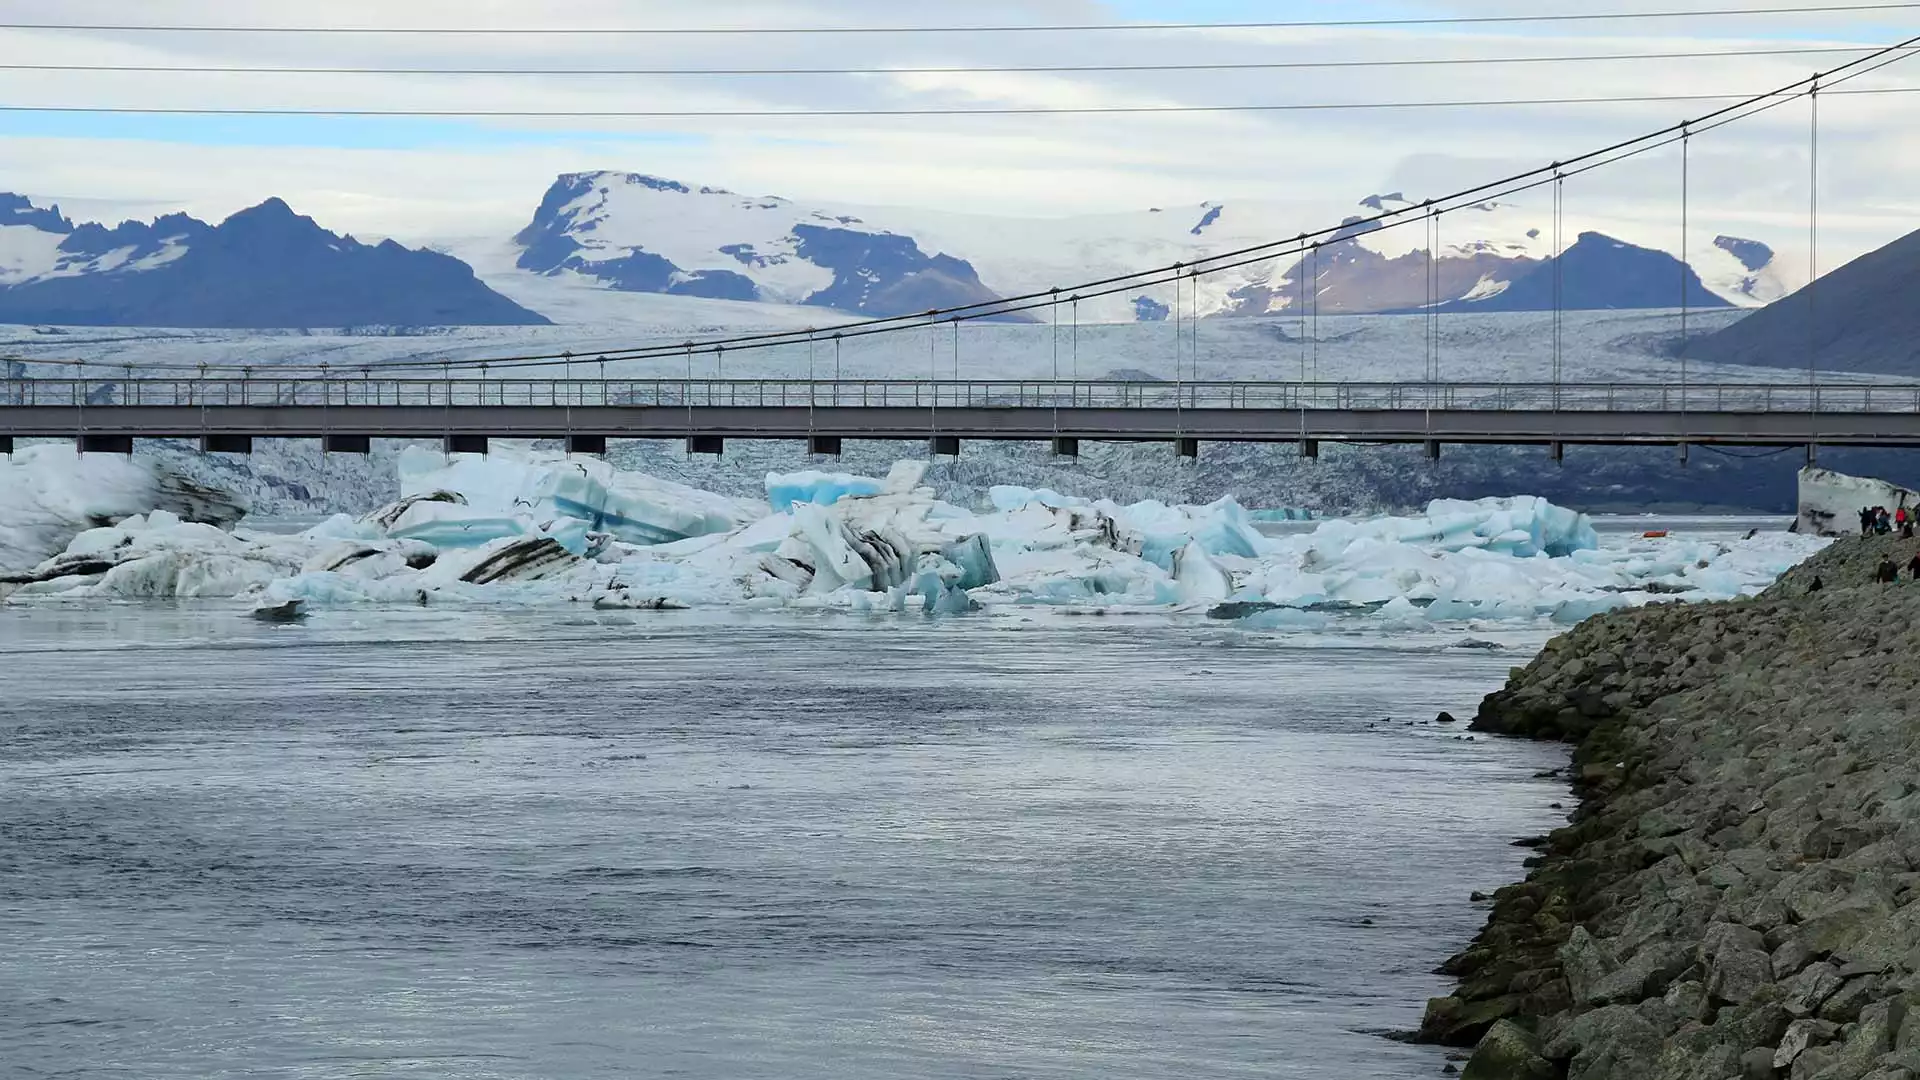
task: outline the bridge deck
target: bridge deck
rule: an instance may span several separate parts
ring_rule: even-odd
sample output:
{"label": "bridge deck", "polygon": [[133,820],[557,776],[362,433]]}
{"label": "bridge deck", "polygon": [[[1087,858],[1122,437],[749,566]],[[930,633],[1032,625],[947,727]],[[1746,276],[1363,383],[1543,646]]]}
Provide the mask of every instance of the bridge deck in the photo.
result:
{"label": "bridge deck", "polygon": [[448,436],[777,439],[901,439],[1149,441],[1177,440],[1378,442],[1920,446],[1920,386],[1846,385],[1446,384],[837,382],[778,381],[604,381],[258,380],[0,381],[0,437],[310,437],[338,435],[416,439]]}

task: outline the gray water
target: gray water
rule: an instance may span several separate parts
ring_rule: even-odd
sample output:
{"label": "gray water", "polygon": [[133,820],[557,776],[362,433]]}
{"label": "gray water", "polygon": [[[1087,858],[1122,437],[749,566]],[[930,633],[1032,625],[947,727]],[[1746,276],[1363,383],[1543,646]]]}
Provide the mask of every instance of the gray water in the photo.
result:
{"label": "gray water", "polygon": [[397,612],[325,615],[300,628],[263,627],[222,608],[0,608],[0,1073],[17,1076],[574,1078],[1221,1077],[1399,1078],[1437,1076],[1444,1056],[1378,1035],[1410,1028],[1447,982],[1431,973],[1485,918],[1467,896],[1518,879],[1523,852],[1509,841],[1553,826],[1564,788],[1534,775],[1565,760],[1554,748],[1479,740],[1415,720],[1470,709],[1525,653],[1455,649],[1425,638],[1292,642],[1170,620],[951,621]]}

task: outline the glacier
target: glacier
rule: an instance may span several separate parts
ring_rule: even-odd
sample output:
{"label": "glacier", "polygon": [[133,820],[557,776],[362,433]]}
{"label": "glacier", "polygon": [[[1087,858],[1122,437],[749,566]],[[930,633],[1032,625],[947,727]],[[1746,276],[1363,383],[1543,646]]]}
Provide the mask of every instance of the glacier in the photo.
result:
{"label": "glacier", "polygon": [[1479,620],[1576,620],[1610,608],[1668,598],[1723,599],[1756,592],[1825,542],[1782,532],[1731,542],[1651,537],[1604,545],[1588,517],[1536,497],[1433,501],[1421,514],[1321,521],[1309,531],[1267,536],[1232,496],[1202,505],[1109,501],[1001,484],[975,508],[944,501],[925,483],[926,461],[901,461],[883,478],[807,472],[766,476],[766,501],[728,497],[563,454],[508,446],[486,457],[408,448],[398,460],[400,499],[360,517],[338,515],[296,534],[194,521],[165,508],[114,514],[161,495],[151,466],[123,458],[28,448],[6,467],[36,477],[30,500],[23,485],[0,486],[0,537],[12,536],[16,554],[48,548],[47,509],[73,525],[60,548],[0,579],[7,603],[175,598],[244,600],[263,610],[294,604],[307,611],[366,604],[580,606],[618,611],[713,607],[993,615],[1042,607],[1076,612],[1191,611],[1278,629],[1345,614],[1388,625]]}

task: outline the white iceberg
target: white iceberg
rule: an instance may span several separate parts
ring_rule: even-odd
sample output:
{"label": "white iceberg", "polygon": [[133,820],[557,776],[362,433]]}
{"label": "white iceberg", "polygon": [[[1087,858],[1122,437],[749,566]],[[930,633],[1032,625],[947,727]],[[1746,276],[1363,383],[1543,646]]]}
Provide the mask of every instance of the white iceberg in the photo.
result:
{"label": "white iceberg", "polygon": [[159,512],[70,535],[63,552],[34,566],[17,597],[248,597],[264,608],[312,611],[353,604],[578,604],[626,612],[720,605],[952,613],[1048,605],[1083,610],[1158,609],[1254,616],[1248,626],[1312,626],[1341,611],[1363,613],[1387,626],[1416,621],[1578,618],[1608,608],[1674,596],[1716,600],[1756,592],[1821,543],[1779,533],[1739,543],[1639,538],[1602,545],[1588,518],[1535,497],[1436,502],[1423,515],[1323,522],[1311,531],[1267,537],[1231,497],[1200,507],[1088,500],[1037,489],[995,487],[979,511],[945,502],[922,483],[925,463],[903,462],[882,479],[811,473],[768,476],[769,504],[738,500],[592,462],[514,450],[491,458],[453,457],[422,450],[401,459],[403,500],[358,519],[335,518],[296,536],[228,532]]}
{"label": "white iceberg", "polygon": [[234,496],[202,487],[155,466],[148,460],[106,453],[79,454],[71,444],[42,444],[23,447],[0,458],[0,575],[22,573],[64,550],[77,534],[160,508],[190,520],[230,526],[244,516],[247,506]]}
{"label": "white iceberg", "polygon": [[127,599],[188,598],[227,598],[247,594],[301,569],[303,552],[298,542],[288,543],[269,538],[254,538],[202,523],[185,522],[171,512],[160,510],[128,518],[115,525],[92,529],[75,536],[64,552],[19,576],[27,579],[10,597],[58,596]]}
{"label": "white iceberg", "polygon": [[[402,452],[399,465],[401,494],[412,516],[389,527],[389,532],[447,546],[470,546],[516,536],[551,534],[571,550],[581,547],[587,532],[601,532],[631,544],[661,544],[698,536],[731,532],[765,515],[767,508],[635,472],[622,472],[599,460],[566,458],[520,450],[507,443],[489,455],[447,455],[414,446]],[[458,493],[460,503],[432,501],[441,492]]]}

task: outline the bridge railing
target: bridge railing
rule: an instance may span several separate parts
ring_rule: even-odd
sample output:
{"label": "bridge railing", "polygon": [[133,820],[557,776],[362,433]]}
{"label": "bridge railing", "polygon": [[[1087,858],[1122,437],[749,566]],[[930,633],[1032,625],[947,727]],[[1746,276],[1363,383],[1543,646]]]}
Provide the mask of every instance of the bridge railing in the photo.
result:
{"label": "bridge railing", "polygon": [[1624,411],[1920,413],[1920,384],[1778,384],[1237,382],[985,380],[795,380],[789,379],[597,380],[275,378],[260,376],[242,379],[0,379],[0,406],[105,407],[132,405],[185,407],[518,406],[571,407],[832,407],[1136,409]]}

